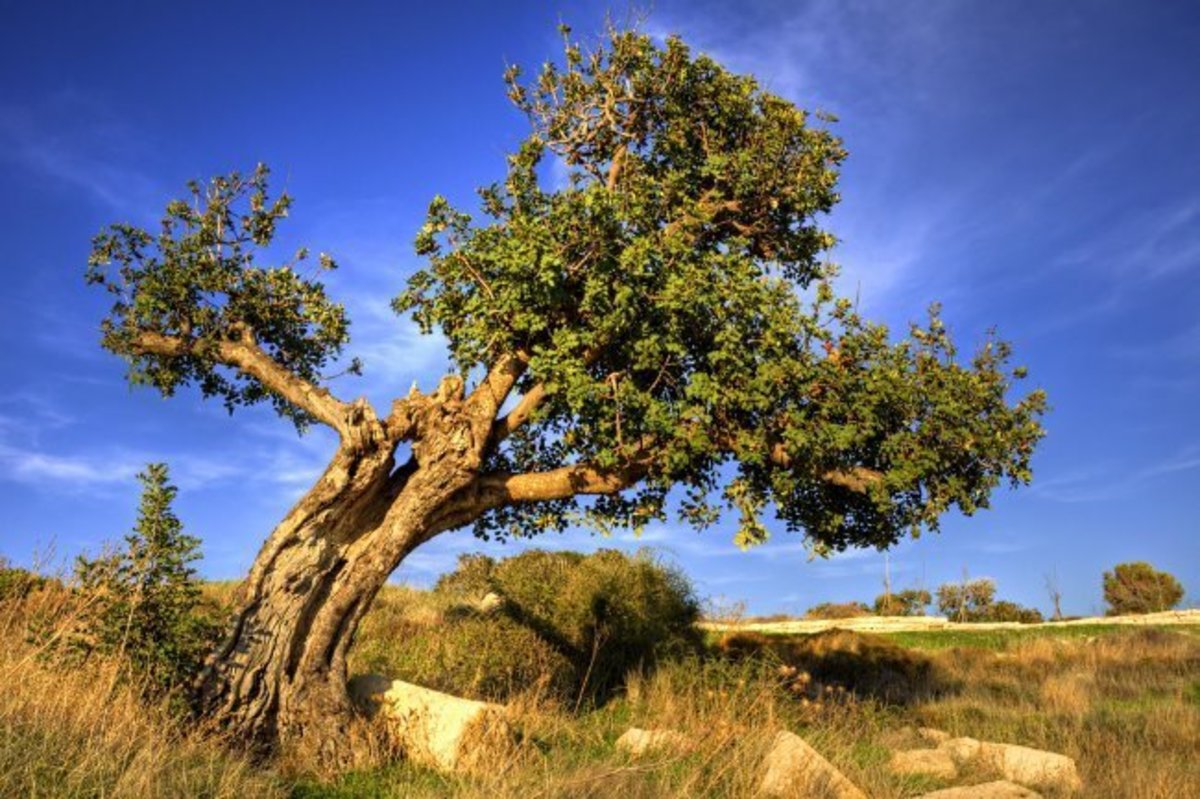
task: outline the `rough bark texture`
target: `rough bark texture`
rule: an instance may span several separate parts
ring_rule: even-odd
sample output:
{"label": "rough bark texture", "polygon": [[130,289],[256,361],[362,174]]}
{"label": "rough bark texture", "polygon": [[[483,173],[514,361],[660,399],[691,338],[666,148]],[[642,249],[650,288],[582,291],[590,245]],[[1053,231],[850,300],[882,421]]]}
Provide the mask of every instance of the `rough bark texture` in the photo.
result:
{"label": "rough bark texture", "polygon": [[[233,733],[264,747],[280,746],[300,752],[315,765],[336,770],[348,761],[346,732],[353,710],[347,691],[346,655],[359,621],[390,574],[413,549],[447,527],[432,522],[454,494],[476,477],[482,445],[461,400],[461,382],[449,381],[432,398],[417,397],[384,423],[365,410],[316,485],[296,504],[266,542],[253,564],[230,635],[211,661],[201,683],[202,705]],[[410,463],[396,470],[393,453],[400,439],[412,439],[414,456]]]}

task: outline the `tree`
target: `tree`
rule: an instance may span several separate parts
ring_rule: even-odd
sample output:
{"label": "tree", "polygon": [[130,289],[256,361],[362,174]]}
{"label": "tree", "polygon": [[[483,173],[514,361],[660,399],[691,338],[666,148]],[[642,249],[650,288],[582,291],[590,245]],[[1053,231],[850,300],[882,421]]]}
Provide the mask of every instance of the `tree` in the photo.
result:
{"label": "tree", "polygon": [[[269,536],[249,573],[241,609],[204,678],[205,706],[231,729],[259,742],[301,746],[323,764],[344,762],[346,648],[379,587],[410,552],[437,535],[469,526],[484,539],[527,535],[575,524],[639,526],[674,511],[699,528],[714,523],[724,505],[739,516],[736,542],[745,548],[768,538],[763,515],[772,510],[786,530],[803,534],[818,554],[859,546],[885,547],[936,522],[951,506],[972,515],[1001,482],[1026,483],[1045,399],[1039,390],[1012,402],[1009,345],[990,337],[971,359],[961,360],[937,311],[900,341],[834,294],[835,270],[823,256],[835,241],[818,223],[835,202],[842,143],[817,119],[671,38],[663,46],[636,32],[613,31],[592,51],[573,43],[564,28],[565,57],[525,83],[516,67],[506,73],[510,97],[532,129],[509,159],[506,177],[480,191],[482,218],[476,219],[436,196],[415,245],[426,263],[392,306],[446,337],[457,370],[429,392],[412,389],[381,416],[367,401],[335,397],[322,376],[350,340],[345,309],[327,296],[318,274],[336,263],[322,254],[314,274],[301,273],[308,251],[274,267],[255,261],[290,208],[290,197],[270,198],[266,168],[190,185],[191,198],[170,203],[156,235],[129,225],[112,226],[95,239],[88,279],[111,290],[116,301],[103,324],[103,346],[127,359],[130,380],[170,395],[193,384],[231,409],[264,401],[300,428],[323,423],[338,433],[339,444],[323,475]],[[569,173],[564,187],[548,192],[537,178],[547,158],[559,159]]]}
{"label": "tree", "polygon": [[154,462],[137,476],[143,486],[137,522],[123,550],[93,559],[80,556],[76,563],[76,579],[89,601],[90,610],[85,627],[86,647],[125,658],[151,689],[162,692],[181,685],[188,685],[198,672],[214,633],[212,622],[201,611],[202,598],[199,580],[191,564],[200,557],[198,539],[185,533],[171,506],[178,490],[170,484],[167,465]]}
{"label": "tree", "polygon": [[993,580],[986,578],[968,580],[964,577],[963,583],[945,583],[937,589],[937,605],[941,614],[960,622],[985,620],[995,597],[996,586]]}
{"label": "tree", "polygon": [[1141,614],[1164,611],[1176,607],[1184,596],[1183,586],[1171,573],[1157,570],[1147,562],[1129,562],[1116,565],[1112,571],[1103,573],[1103,596],[1108,606],[1107,615]]}
{"label": "tree", "polygon": [[1052,619],[1057,621],[1063,618],[1061,607],[1062,593],[1060,584],[1056,568],[1049,573],[1044,574],[1044,583],[1053,608],[1053,612]]}
{"label": "tree", "polygon": [[886,616],[921,616],[925,614],[925,609],[932,601],[932,597],[929,591],[922,589],[906,589],[896,593],[887,593],[877,596],[874,602],[874,611],[877,615]]}

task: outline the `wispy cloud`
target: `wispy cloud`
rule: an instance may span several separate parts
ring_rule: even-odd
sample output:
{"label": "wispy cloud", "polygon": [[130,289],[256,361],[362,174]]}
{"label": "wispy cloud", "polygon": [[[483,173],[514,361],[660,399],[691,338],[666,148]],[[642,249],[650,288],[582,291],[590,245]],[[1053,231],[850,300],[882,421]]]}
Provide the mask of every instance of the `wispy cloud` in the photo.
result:
{"label": "wispy cloud", "polygon": [[1158,461],[1135,467],[1112,460],[1092,464],[1039,481],[1031,490],[1033,494],[1052,501],[1066,503],[1093,502],[1126,498],[1145,484],[1167,476],[1200,468],[1200,446],[1191,446]]}
{"label": "wispy cloud", "polygon": [[37,106],[0,105],[0,157],[15,163],[24,168],[84,192],[93,199],[111,208],[122,211],[141,210],[148,207],[147,200],[159,193],[155,182],[134,165],[134,153],[145,151],[145,146],[127,125],[116,120],[98,103],[73,92],[59,92]]}

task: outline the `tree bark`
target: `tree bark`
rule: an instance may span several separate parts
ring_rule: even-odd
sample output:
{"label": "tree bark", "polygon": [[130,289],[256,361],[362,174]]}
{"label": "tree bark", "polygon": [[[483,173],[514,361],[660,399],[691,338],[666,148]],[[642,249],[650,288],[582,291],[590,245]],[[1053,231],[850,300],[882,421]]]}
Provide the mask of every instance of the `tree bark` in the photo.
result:
{"label": "tree bark", "polygon": [[[245,584],[229,636],[210,660],[199,685],[201,707],[232,733],[262,749],[284,748],[324,771],[339,771],[353,760],[348,730],[354,713],[347,691],[346,656],[359,622],[388,577],[414,548],[450,527],[441,520],[453,497],[476,479],[487,430],[461,411],[460,396],[438,396],[421,406],[419,417],[407,425],[403,436],[413,441],[413,461],[396,470],[394,452],[400,433],[370,415],[344,441],[319,481],[291,510],[262,547]],[[471,514],[458,514],[454,528],[471,520]]]}

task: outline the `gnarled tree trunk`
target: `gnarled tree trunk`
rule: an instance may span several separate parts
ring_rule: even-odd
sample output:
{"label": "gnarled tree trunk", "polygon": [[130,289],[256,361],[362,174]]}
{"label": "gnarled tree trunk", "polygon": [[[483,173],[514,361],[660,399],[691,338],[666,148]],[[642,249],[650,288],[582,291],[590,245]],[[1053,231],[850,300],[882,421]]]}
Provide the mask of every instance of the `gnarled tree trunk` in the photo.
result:
{"label": "gnarled tree trunk", "polygon": [[[427,414],[421,437],[413,442],[414,460],[397,471],[393,457],[396,441],[377,420],[350,444],[344,443],[318,482],[291,510],[260,551],[248,577],[230,634],[208,664],[200,685],[202,707],[232,733],[262,748],[286,747],[322,769],[337,770],[351,759],[346,735],[353,711],[347,691],[346,654],[358,624],[387,578],[413,549],[450,525],[444,521],[449,500],[477,477],[479,443],[475,440],[468,422],[443,405],[438,414]],[[456,517],[453,527],[467,520]]]}

